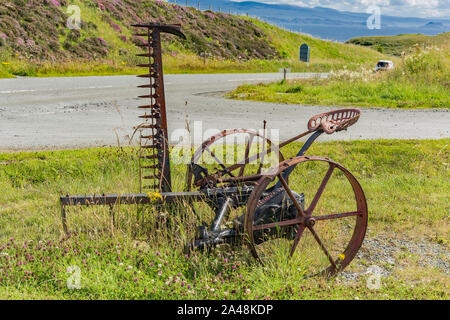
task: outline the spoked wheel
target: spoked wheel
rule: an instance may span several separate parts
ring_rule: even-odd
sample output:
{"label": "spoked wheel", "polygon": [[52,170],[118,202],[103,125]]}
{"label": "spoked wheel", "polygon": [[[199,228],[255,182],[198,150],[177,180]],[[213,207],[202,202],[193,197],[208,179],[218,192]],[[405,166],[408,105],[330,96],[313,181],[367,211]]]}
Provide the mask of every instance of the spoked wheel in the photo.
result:
{"label": "spoked wheel", "polygon": [[[284,160],[283,154],[279,150],[270,140],[254,131],[245,129],[235,129],[231,130],[225,130],[215,135],[204,141],[194,154],[191,160],[191,164],[188,168],[186,186],[187,192],[209,184],[216,186],[221,186],[234,185],[241,182],[244,176],[250,177],[259,175],[263,169],[272,167],[274,162],[278,163]],[[207,169],[209,173],[203,173],[201,179],[196,179],[193,170],[202,170]]]}
{"label": "spoked wheel", "polygon": [[[207,186],[214,187],[224,187],[254,185],[259,178],[261,172],[284,160],[283,155],[271,141],[257,132],[245,129],[235,129],[222,131],[206,140],[196,151],[191,160],[191,164],[188,168],[186,190],[190,191]],[[199,228],[196,237],[189,241],[186,247],[190,249],[204,249],[224,243],[234,243],[236,230],[243,230],[245,210],[244,206],[233,202],[220,224],[217,228],[211,228],[218,208],[212,203],[206,202],[192,203]],[[201,170],[201,174],[195,175],[193,170]]]}
{"label": "spoked wheel", "polygon": [[[355,257],[363,241],[366,230],[368,214],[365,195],[358,181],[346,168],[330,159],[313,156],[302,156],[286,160],[260,179],[248,202],[245,224],[245,228],[251,253],[263,263],[279,269],[288,266],[289,270],[298,270],[305,276],[313,276],[320,275],[329,277],[344,269]],[[289,175],[289,184],[286,180]]]}

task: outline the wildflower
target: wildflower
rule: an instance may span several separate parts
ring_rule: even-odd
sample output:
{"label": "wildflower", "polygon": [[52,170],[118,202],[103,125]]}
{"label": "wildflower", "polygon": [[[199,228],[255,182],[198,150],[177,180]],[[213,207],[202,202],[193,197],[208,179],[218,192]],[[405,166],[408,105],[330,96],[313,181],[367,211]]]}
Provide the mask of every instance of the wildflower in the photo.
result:
{"label": "wildflower", "polygon": [[102,45],[106,47],[108,46],[108,44],[106,40],[100,37],[97,37],[97,41],[98,39]]}
{"label": "wildflower", "polygon": [[161,200],[162,202],[163,198],[162,195],[160,193],[156,192],[148,192],[147,194],[151,200],[152,201]]}
{"label": "wildflower", "polygon": [[345,258],[345,254],[339,254],[338,257],[340,260],[344,260]]}

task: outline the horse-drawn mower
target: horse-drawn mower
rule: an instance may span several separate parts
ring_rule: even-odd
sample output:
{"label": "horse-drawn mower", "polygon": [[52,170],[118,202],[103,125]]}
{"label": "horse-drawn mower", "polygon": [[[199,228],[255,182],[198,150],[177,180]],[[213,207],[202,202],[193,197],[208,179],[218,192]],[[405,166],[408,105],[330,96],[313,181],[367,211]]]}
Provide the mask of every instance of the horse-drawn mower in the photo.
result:
{"label": "horse-drawn mower", "polygon": [[[268,259],[279,260],[283,256],[304,266],[308,274],[331,276],[344,269],[356,255],[365,237],[368,214],[366,198],[359,182],[347,169],[338,163],[325,157],[306,155],[307,150],[322,133],[331,134],[348,128],[358,120],[361,111],[354,109],[341,109],[316,115],[309,120],[306,131],[279,144],[272,143],[264,134],[245,129],[224,130],[203,142],[193,155],[188,164],[185,191],[173,192],[171,178],[167,120],[165,103],[160,34],[164,32],[184,37],[179,25],[152,24],[135,25],[149,41],[142,45],[146,51],[138,56],[148,57],[148,63],[140,65],[149,71],[140,77],[150,80],[140,87],[148,91],[139,98],[149,99],[149,104],[141,105],[143,123],[137,127],[140,137],[139,167],[140,193],[81,196],[64,196],[60,198],[63,228],[69,234],[66,206],[109,205],[128,204],[151,205],[182,200],[190,202],[199,201],[210,207],[214,214],[198,228],[197,234],[185,244],[189,250],[241,243],[246,243],[254,257],[263,262]],[[307,136],[307,140],[293,158],[285,158],[281,150],[291,150],[293,142]],[[157,201],[150,195],[155,193],[159,196]],[[236,146],[236,141],[244,142]]]}

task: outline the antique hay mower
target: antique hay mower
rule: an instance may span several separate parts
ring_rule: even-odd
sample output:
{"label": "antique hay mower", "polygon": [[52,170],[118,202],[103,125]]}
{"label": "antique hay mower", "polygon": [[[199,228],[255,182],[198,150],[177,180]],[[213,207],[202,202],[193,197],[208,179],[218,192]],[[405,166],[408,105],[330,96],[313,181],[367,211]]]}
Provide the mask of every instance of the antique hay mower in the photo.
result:
{"label": "antique hay mower", "polygon": [[[198,234],[186,244],[187,249],[206,248],[223,244],[246,243],[255,258],[265,263],[285,261],[298,264],[309,274],[331,276],[344,269],[356,255],[365,237],[368,214],[366,198],[359,182],[346,168],[334,161],[324,157],[304,155],[312,144],[323,133],[331,134],[348,128],[359,119],[360,111],[356,109],[342,109],[316,115],[309,120],[306,131],[277,145],[258,132],[245,129],[225,130],[208,139],[195,151],[187,168],[186,191],[172,192],[168,137],[163,80],[160,33],[165,32],[184,37],[178,25],[150,24],[134,25],[147,31],[139,35],[148,37],[148,43],[143,46],[147,51],[139,56],[149,57],[148,63],[140,66],[148,68],[148,73],[140,77],[149,79],[149,83],[139,87],[149,91],[139,98],[149,99],[151,103],[138,107],[146,112],[141,117],[144,121],[137,129],[140,135],[140,193],[81,196],[64,196],[60,198],[63,228],[69,234],[66,212],[67,206],[138,204],[155,204],[182,200],[204,202],[214,213],[198,227]],[[295,157],[286,159],[280,149],[301,138],[309,136]],[[244,141],[230,148],[222,141]],[[225,151],[233,153],[231,157],[226,156],[227,161],[223,160]],[[283,254],[290,259],[281,260]],[[265,160],[271,157],[268,167]],[[156,193],[160,197],[151,197]]]}

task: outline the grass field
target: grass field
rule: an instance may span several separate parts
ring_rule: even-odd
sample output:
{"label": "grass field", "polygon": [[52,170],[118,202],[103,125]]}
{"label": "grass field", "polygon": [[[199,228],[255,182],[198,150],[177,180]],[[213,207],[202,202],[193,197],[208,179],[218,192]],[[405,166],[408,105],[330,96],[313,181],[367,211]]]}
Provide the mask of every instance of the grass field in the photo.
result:
{"label": "grass field", "polygon": [[383,53],[391,55],[399,56],[410,53],[418,46],[423,48],[433,46],[441,46],[450,42],[450,31],[433,36],[420,34],[405,34],[393,36],[384,36],[362,37],[353,38],[345,42],[353,44],[369,47]]}
{"label": "grass field", "polygon": [[[339,277],[328,281],[320,278],[302,279],[303,270],[289,264],[263,266],[253,261],[246,247],[219,248],[209,253],[196,252],[185,255],[181,245],[192,236],[196,220],[189,205],[181,203],[174,206],[146,207],[141,215],[137,216],[135,206],[115,208],[116,226],[112,225],[108,209],[100,207],[68,209],[70,229],[77,232],[70,237],[63,236],[59,214],[58,197],[63,194],[124,193],[138,190],[136,153],[134,149],[108,148],[0,154],[0,299],[274,299],[449,299],[448,255],[449,237],[449,139],[441,140],[384,140],[316,143],[308,153],[330,157],[344,165],[358,178],[367,196],[369,211],[369,227],[362,253],[348,268],[348,275],[357,274],[357,278]],[[366,269],[372,265],[381,266],[385,272],[379,289],[368,289]],[[175,189],[182,190],[185,167],[177,164],[174,169]],[[346,197],[339,185],[329,184],[330,193]],[[67,284],[78,286],[73,280],[79,270],[81,280],[80,289],[69,289]],[[286,157],[296,154],[297,144],[283,150]],[[432,253],[419,251],[428,247],[434,248]],[[384,258],[390,251],[393,262]],[[401,243],[393,252],[393,243]]]}
{"label": "grass field", "polygon": [[[304,63],[301,63],[295,59],[278,59],[268,60],[256,59],[245,61],[218,59],[220,58],[209,58],[205,60],[201,57],[187,53],[181,53],[176,56],[168,55],[163,56],[165,74],[180,74],[245,73],[279,72],[279,68],[291,68],[291,72],[325,72],[342,69],[345,63],[338,61],[330,61],[318,63],[314,63],[308,66]],[[32,64],[25,60],[21,60],[17,59],[10,62],[6,65],[0,65],[0,78],[12,78],[16,76],[46,77],[77,76],[100,76],[123,75],[138,75],[146,71],[143,68],[133,67],[131,63],[117,63],[110,60],[94,62],[89,63],[83,60],[77,61],[52,63],[48,62],[44,62]]]}
{"label": "grass field", "polygon": [[393,70],[377,73],[369,69],[362,68],[358,71],[342,70],[331,72],[330,77],[324,80],[315,79],[311,80],[293,80],[269,84],[243,85],[227,95],[230,97],[238,99],[284,103],[319,105],[344,106],[403,108],[448,108],[450,104],[450,58],[448,46],[419,49],[413,54],[404,57],[398,62]]}

